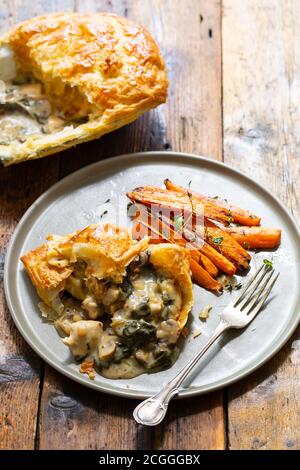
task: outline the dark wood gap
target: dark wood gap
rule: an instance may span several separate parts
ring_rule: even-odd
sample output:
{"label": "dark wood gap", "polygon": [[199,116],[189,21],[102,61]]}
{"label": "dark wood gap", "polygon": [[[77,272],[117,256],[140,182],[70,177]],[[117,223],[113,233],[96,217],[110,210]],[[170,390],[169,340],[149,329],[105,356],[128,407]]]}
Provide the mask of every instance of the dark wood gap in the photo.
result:
{"label": "dark wood gap", "polygon": [[45,374],[45,368],[46,366],[44,361],[43,360],[41,364],[40,377],[39,389],[38,404],[37,409],[36,426],[34,442],[34,450],[39,450],[39,446],[40,434],[39,436],[40,431],[40,427],[41,407],[42,397],[44,384]]}
{"label": "dark wood gap", "polygon": [[141,425],[142,424],[137,424],[136,429],[136,449],[139,450],[153,450],[154,446],[154,436],[155,430],[153,427],[149,427]]}
{"label": "dark wood gap", "polygon": [[230,450],[230,443],[229,428],[229,424],[228,407],[229,393],[228,388],[224,388],[223,391],[223,399],[224,419],[224,446],[225,450]]}

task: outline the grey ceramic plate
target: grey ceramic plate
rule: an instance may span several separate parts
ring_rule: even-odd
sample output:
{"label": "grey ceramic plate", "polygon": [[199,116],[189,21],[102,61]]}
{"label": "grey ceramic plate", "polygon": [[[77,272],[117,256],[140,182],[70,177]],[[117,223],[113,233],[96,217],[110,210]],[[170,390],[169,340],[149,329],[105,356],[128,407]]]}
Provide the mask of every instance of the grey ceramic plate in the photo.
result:
{"label": "grey ceramic plate", "polygon": [[[42,321],[37,305],[38,298],[19,260],[21,255],[42,243],[48,233],[66,234],[99,220],[115,222],[121,225],[127,223],[125,192],[133,188],[145,184],[162,185],[165,176],[184,186],[191,180],[192,188],[209,195],[223,197],[262,216],[263,225],[267,227],[279,227],[283,229],[282,245],[276,252],[260,253],[253,256],[252,269],[264,258],[272,259],[281,273],[271,300],[265,309],[244,332],[228,333],[208,352],[181,391],[180,397],[195,395],[226,386],[255,370],[279,350],[298,325],[300,308],[300,253],[299,232],[292,218],[280,203],[266,190],[242,174],[223,164],[192,155],[169,152],[150,152],[122,156],[102,161],[82,169],[61,180],[40,197],[25,214],[15,231],[7,253],[5,269],[5,289],[7,301],[14,320],[23,337],[40,356],[52,366],[67,376],[85,385],[104,392],[130,397],[143,398],[157,391],[163,382],[172,377],[203,344],[218,323],[218,314],[235,293],[224,292],[220,297],[195,286],[195,302],[189,323],[189,336],[183,341],[181,355],[172,368],[162,372],[142,376],[129,380],[109,380],[98,375],[93,382],[79,372],[79,368],[52,326]],[[199,321],[198,313],[207,304],[214,306],[206,323]],[[194,339],[194,333],[200,331],[201,335]],[[104,203],[109,197],[110,203]]]}

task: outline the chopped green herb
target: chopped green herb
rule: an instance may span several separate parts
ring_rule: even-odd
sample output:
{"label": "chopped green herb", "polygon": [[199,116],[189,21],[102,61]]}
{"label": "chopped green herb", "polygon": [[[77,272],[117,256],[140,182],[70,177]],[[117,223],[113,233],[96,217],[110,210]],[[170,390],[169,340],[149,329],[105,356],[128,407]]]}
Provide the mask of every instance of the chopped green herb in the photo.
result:
{"label": "chopped green herb", "polygon": [[240,290],[242,288],[243,284],[241,283],[233,284],[235,283],[229,283],[224,286],[225,290],[231,293],[232,293],[232,291],[236,290]]}
{"label": "chopped green herb", "polygon": [[[190,201],[192,205],[192,200],[193,196],[191,192],[189,191],[187,191],[187,194],[190,200]],[[192,208],[193,210],[193,205]]]}
{"label": "chopped green herb", "polygon": [[190,188],[192,181],[191,179],[190,181],[189,181],[187,186],[189,187],[187,188]]}
{"label": "chopped green herb", "polygon": [[100,219],[102,219],[108,212],[106,209],[100,216]]}
{"label": "chopped green herb", "polygon": [[228,214],[229,220],[230,218],[229,223],[230,223],[234,221],[234,218],[232,213],[229,209],[227,216]]}
{"label": "chopped green herb", "polygon": [[219,198],[218,194],[217,196],[215,196],[211,199],[219,199]]}
{"label": "chopped green herb", "polygon": [[174,227],[175,231],[177,231],[181,230],[182,227],[184,223],[184,221],[183,217],[179,215],[174,217]]}
{"label": "chopped green herb", "polygon": [[273,262],[267,259],[264,259],[263,262],[268,269],[272,269],[273,267]]}
{"label": "chopped green herb", "polygon": [[193,196],[190,191],[187,191],[187,195],[188,195],[191,207],[191,212],[189,216],[186,221],[185,221],[183,225],[184,227],[192,221],[193,214],[194,210],[193,205]]}
{"label": "chopped green herb", "polygon": [[211,241],[214,243],[219,245],[223,242],[224,238],[222,237],[211,237]]}
{"label": "chopped green herb", "polygon": [[106,204],[110,202],[110,198],[109,198],[103,203]]}

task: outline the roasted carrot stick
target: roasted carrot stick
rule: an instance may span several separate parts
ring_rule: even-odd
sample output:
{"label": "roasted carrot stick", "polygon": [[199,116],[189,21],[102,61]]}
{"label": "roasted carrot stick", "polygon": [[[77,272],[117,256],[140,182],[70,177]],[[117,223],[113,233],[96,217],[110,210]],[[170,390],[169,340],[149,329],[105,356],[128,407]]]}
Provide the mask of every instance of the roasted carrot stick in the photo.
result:
{"label": "roasted carrot stick", "polygon": [[201,256],[200,252],[196,250],[191,250],[189,251],[191,256],[196,262],[200,264],[200,260]]}
{"label": "roasted carrot stick", "polygon": [[233,221],[231,213],[228,209],[218,206],[210,201],[203,200],[203,201],[196,198],[190,198],[187,193],[172,191],[152,186],[144,186],[127,193],[128,198],[132,201],[139,202],[148,206],[159,206],[159,208],[172,212],[184,212],[184,216],[193,213],[195,216],[208,218],[227,224]]}
{"label": "roasted carrot stick", "polygon": [[[168,241],[172,243],[177,243],[183,246],[186,246],[188,242],[184,238],[180,239],[178,238],[176,242],[175,241],[175,236],[176,234],[171,227],[168,227],[168,234],[167,236],[166,225],[162,220],[161,223],[161,235],[157,236],[156,230],[148,224],[148,220],[147,222],[141,219],[135,222],[133,226],[133,236],[136,240],[144,237],[142,236],[151,236],[150,243],[160,243],[166,241]],[[200,270],[200,274],[199,275],[199,269],[197,269],[195,264],[191,264],[191,271],[196,270],[196,278],[200,279],[200,275],[202,273],[202,277],[206,285],[212,281],[209,278],[203,274],[202,269],[206,270],[210,276],[214,277],[218,274],[218,270],[214,264],[204,255],[197,250],[190,250],[190,254],[192,259],[197,265],[201,264],[203,266],[199,266]],[[218,290],[215,283],[214,286],[213,290]],[[165,238],[163,237],[163,233],[165,233]]]}
{"label": "roasted carrot stick", "polygon": [[177,193],[186,194],[191,193],[192,197],[200,201],[204,201],[213,203],[214,205],[227,210],[231,213],[232,218],[234,222],[239,223],[243,225],[250,226],[256,226],[260,224],[261,219],[257,216],[248,211],[227,203],[221,199],[208,197],[191,190],[180,186],[175,184],[166,178],[164,182],[167,189],[177,192]]}
{"label": "roasted carrot stick", "polygon": [[190,265],[192,273],[193,280],[198,284],[207,289],[215,291],[221,291],[223,288],[221,284],[217,281],[201,266],[193,259],[190,260]]}
{"label": "roasted carrot stick", "polygon": [[[159,234],[157,231],[151,230],[151,220],[143,210],[138,220],[138,224],[143,224],[138,226],[138,231],[134,225],[133,232],[141,232],[141,238],[144,236],[151,236],[151,243],[159,243],[163,242],[162,233],[165,233],[165,239],[170,242],[174,242],[184,246],[187,244],[188,240],[182,237],[180,234],[176,233],[172,227],[173,222],[165,217],[164,218],[165,222],[160,221],[160,229]],[[214,267],[211,267],[211,274],[216,272],[218,268],[225,273],[232,276],[236,273],[236,268],[234,264],[206,242],[200,239],[200,243],[195,242],[195,249],[198,249],[200,253],[210,260]],[[189,240],[193,239],[194,234],[186,230]],[[134,233],[134,238],[137,238]]]}
{"label": "roasted carrot stick", "polygon": [[[216,225],[208,219],[205,219],[205,240],[235,265],[239,269],[248,269],[251,257],[228,233],[224,232]],[[185,211],[188,206],[185,200],[189,198],[183,194],[178,196],[174,192],[153,187],[146,187],[140,188],[128,194],[128,197],[135,201],[143,203],[147,205],[156,204],[156,208],[167,208],[173,212],[180,207],[184,207]],[[189,208],[190,213],[195,215],[198,212],[197,203]],[[165,197],[169,201],[161,203],[161,202]],[[200,239],[202,234],[201,231],[203,227],[200,227]],[[174,195],[167,195],[171,193]]]}
{"label": "roasted carrot stick", "polygon": [[[155,229],[154,231],[147,222],[141,219],[134,222],[132,230],[132,235],[134,239],[139,240],[146,236],[150,236],[150,243],[153,244],[163,243],[167,242],[177,244],[186,247],[188,242],[183,238],[174,240],[174,233],[172,229],[170,229],[170,235],[166,233],[166,229],[164,232],[166,237],[163,237],[163,232],[159,236]],[[195,249],[191,249],[190,252],[191,257],[198,263],[202,260],[203,255],[201,255],[199,251]],[[209,266],[208,272],[213,275],[218,271],[217,269],[210,260],[206,258],[207,262]]]}
{"label": "roasted carrot stick", "polygon": [[[137,221],[134,225],[140,225],[144,228],[136,230],[133,226],[133,238],[139,241],[145,236],[150,236],[150,244],[170,243],[174,243],[164,238],[156,236],[151,230],[144,226],[142,222]],[[205,257],[208,262],[203,261],[204,254],[203,256],[199,251],[195,250],[189,250],[190,254],[193,259],[198,263],[202,264],[205,269],[214,277],[217,275],[218,271],[214,265],[209,259]],[[184,243],[176,243],[180,245],[186,246],[186,240],[184,240]],[[209,268],[207,270],[206,266]],[[210,263],[210,265],[207,264]]]}
{"label": "roasted carrot stick", "polygon": [[[165,238],[161,232],[160,236],[156,231],[157,230],[151,228],[146,221],[145,221],[141,220],[136,220],[133,225],[132,230],[132,236],[134,239],[139,241],[146,236],[150,236],[150,243],[153,244],[166,243],[166,242],[178,244],[182,246],[186,246],[188,242],[183,238],[179,239],[179,238],[174,241],[174,237],[170,234],[166,235],[166,231],[164,231],[165,235]],[[192,256],[198,263],[200,260],[200,252],[196,250],[189,250]]]}
{"label": "roasted carrot stick", "polygon": [[205,223],[205,240],[228,259],[239,269],[248,269],[251,256],[230,234],[226,232],[222,229],[217,226],[211,221],[207,220]]}
{"label": "roasted carrot stick", "polygon": [[[183,238],[184,241],[196,246],[194,247],[199,250],[201,254],[205,256],[213,263],[214,267],[212,272],[216,272],[218,268],[227,274],[234,275],[236,271],[235,265],[222,254],[216,250],[205,241],[203,241],[202,236],[206,234],[204,232],[201,227],[196,233],[192,231],[185,227],[183,233],[188,238]],[[162,228],[167,227],[170,234],[174,237],[176,233],[176,241],[181,235],[174,231],[173,221],[164,216],[162,216],[165,222],[167,223],[163,223]]]}
{"label": "roasted carrot stick", "polygon": [[214,277],[218,274],[218,268],[227,274],[232,275],[236,273],[236,269],[233,263],[228,260],[220,253],[204,241],[201,237],[202,233],[200,233],[200,237],[185,227],[184,230],[184,234],[187,238],[175,231],[174,228],[173,221],[162,215],[163,220],[160,220],[160,233],[165,235],[167,240],[173,242],[186,246],[188,242],[193,249],[190,251],[192,252],[196,250],[200,253],[203,267]]}
{"label": "roasted carrot stick", "polygon": [[220,270],[229,275],[232,276],[236,273],[236,269],[235,265],[224,256],[216,250],[206,242],[204,242],[203,246],[202,246],[200,251],[215,264],[215,266],[219,268]]}
{"label": "roasted carrot stick", "polygon": [[[185,228],[184,232],[184,236],[187,236],[186,240],[190,243],[194,244],[197,249],[212,262],[215,267],[214,272],[216,272],[218,268],[225,273],[230,275],[234,275],[236,271],[236,266],[222,254],[211,246],[205,241],[203,241],[202,236],[206,234],[202,232],[202,227],[196,233],[191,231]],[[167,220],[168,224],[172,225],[172,220]],[[189,241],[195,239],[193,242]]]}
{"label": "roasted carrot stick", "polygon": [[230,227],[223,227],[221,228],[232,236],[240,245],[246,249],[269,249],[276,248],[280,244],[281,238],[281,230],[268,228],[258,227],[236,226]]}
{"label": "roasted carrot stick", "polygon": [[[200,253],[199,251],[195,253],[197,253],[199,254],[198,261],[198,263],[202,265],[207,272],[213,277],[216,277],[218,274],[218,269],[210,259],[206,257],[203,253]],[[195,259],[194,257],[193,255],[193,259]]]}
{"label": "roasted carrot stick", "polygon": [[140,232],[142,236],[150,236],[153,241],[156,239],[156,243],[160,243],[162,240],[166,240],[170,242],[185,246],[190,243],[189,249],[192,251],[196,251],[202,246],[203,242],[201,239],[200,242],[190,242],[185,238],[180,233],[176,232],[172,226],[173,222],[165,216],[160,216],[164,218],[163,219],[157,216],[153,211],[151,214],[149,210],[149,213],[142,212],[138,217],[135,224],[133,226],[133,234]]}

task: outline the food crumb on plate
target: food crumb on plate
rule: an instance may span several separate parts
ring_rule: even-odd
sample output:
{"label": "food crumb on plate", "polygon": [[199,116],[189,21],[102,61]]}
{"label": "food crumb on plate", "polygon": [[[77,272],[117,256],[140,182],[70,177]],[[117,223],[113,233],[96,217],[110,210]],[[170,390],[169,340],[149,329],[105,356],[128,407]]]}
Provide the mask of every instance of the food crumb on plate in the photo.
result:
{"label": "food crumb on plate", "polygon": [[211,310],[212,310],[212,306],[208,304],[209,305],[207,305],[200,311],[199,315],[199,319],[203,321],[206,321],[208,317]]}
{"label": "food crumb on plate", "polygon": [[193,339],[194,339],[201,335],[203,333],[199,330],[194,332],[193,333]]}

